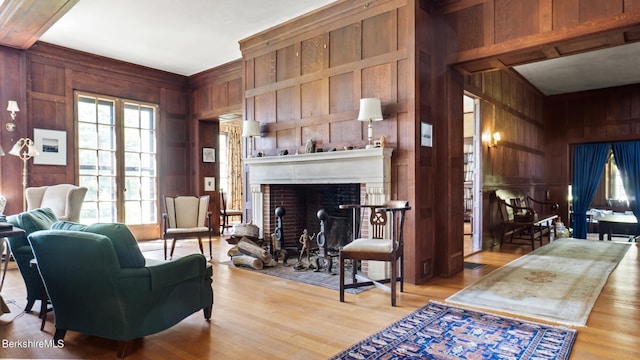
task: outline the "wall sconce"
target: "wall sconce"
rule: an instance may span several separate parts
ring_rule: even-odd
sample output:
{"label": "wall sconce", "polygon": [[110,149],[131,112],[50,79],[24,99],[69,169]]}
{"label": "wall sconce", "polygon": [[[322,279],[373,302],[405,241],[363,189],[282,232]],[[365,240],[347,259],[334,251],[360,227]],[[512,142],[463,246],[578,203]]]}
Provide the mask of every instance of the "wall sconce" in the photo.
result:
{"label": "wall sconce", "polygon": [[15,121],[16,113],[20,111],[17,102],[13,100],[9,100],[8,102],[7,111],[9,111],[11,116],[11,122],[6,123],[6,130],[11,132],[15,131],[16,127]]}
{"label": "wall sconce", "polygon": [[368,144],[366,147],[367,149],[375,147],[372,143],[372,121],[379,121],[383,120],[381,109],[381,103],[380,99],[374,98],[361,98],[360,101],[360,106],[358,118],[359,121],[368,121]]}
{"label": "wall sconce", "polygon": [[492,134],[489,132],[487,132],[482,134],[482,140],[487,146],[489,148],[497,147],[498,144],[501,139],[501,136],[499,132],[495,132]]}
{"label": "wall sconce", "polygon": [[242,136],[248,138],[249,146],[248,157],[253,157],[253,137],[260,137],[260,123],[256,121],[244,120],[243,123],[243,127]]}
{"label": "wall sconce", "polygon": [[35,156],[39,155],[34,143],[31,139],[27,138],[20,138],[14,145],[9,152],[9,154],[19,157],[23,162],[22,182],[23,188],[23,211],[26,211],[26,193],[25,195],[27,184],[27,161]]}

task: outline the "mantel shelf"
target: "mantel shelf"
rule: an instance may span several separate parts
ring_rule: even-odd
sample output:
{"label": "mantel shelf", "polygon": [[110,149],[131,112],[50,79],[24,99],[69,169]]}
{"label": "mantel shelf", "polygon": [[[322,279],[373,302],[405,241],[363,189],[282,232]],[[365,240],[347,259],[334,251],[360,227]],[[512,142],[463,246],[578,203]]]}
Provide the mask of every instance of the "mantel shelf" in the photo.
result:
{"label": "mantel shelf", "polygon": [[372,149],[358,149],[350,150],[264,157],[255,157],[243,159],[245,163],[249,168],[249,177],[251,185],[266,184],[316,184],[339,183],[372,183],[383,184],[389,182],[390,168],[390,162],[393,148],[374,148]]}

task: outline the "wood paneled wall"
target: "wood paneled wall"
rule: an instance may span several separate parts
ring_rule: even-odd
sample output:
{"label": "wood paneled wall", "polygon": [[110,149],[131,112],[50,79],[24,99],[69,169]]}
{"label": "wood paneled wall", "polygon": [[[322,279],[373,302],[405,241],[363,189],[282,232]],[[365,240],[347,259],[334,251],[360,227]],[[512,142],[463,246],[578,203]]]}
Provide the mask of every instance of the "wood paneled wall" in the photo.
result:
{"label": "wood paneled wall", "polygon": [[[15,142],[19,139],[27,136],[31,137],[32,132],[28,131],[27,125],[30,112],[26,104],[26,58],[24,52],[0,46],[0,144],[6,156],[0,156],[0,192],[7,200],[7,205],[3,214],[13,214],[22,210],[22,161],[18,158],[8,154]],[[5,111],[8,100],[16,100],[20,109],[15,120],[16,128],[15,132],[6,131],[5,124],[11,120],[9,112]]]}
{"label": "wood paneled wall", "polygon": [[[501,140],[497,147],[489,148],[483,144],[482,151],[483,235],[483,248],[488,249],[500,241],[502,220],[494,194],[495,190],[502,189],[522,192],[542,201],[547,197],[547,161],[546,134],[544,117],[545,99],[543,95],[515,72],[508,70],[499,70],[466,77],[466,90],[480,99],[481,133],[501,133]],[[556,203],[561,201],[557,198],[552,198]]]}
{"label": "wood paneled wall", "polygon": [[[434,131],[439,131],[438,122],[446,123],[447,119],[434,118],[434,87],[445,82],[446,76],[435,78],[430,75],[434,69],[431,10],[426,1],[397,1],[383,0],[374,2],[364,1],[341,1],[246,39],[240,41],[244,64],[245,112],[247,118],[261,122],[263,135],[257,141],[256,151],[263,151],[266,156],[274,156],[283,149],[293,153],[303,151],[306,139],[315,139],[317,148],[341,150],[345,146],[365,147],[367,140],[366,123],[357,121],[360,97],[378,97],[382,100],[384,121],[373,123],[373,138],[386,137],[387,145],[394,148],[392,160],[392,198],[408,199],[412,207],[406,226],[405,268],[408,282],[422,282],[435,275],[438,261],[435,250],[435,196],[439,182],[434,180],[436,171],[435,148],[416,149],[420,118],[434,125]],[[446,148],[448,134],[446,129],[435,142]],[[462,259],[460,251],[458,268],[462,269]],[[447,183],[446,174],[441,181]]]}
{"label": "wood paneled wall", "polygon": [[[187,101],[187,77],[150,69],[42,43],[38,43],[27,51],[15,56],[13,51],[2,48],[0,53],[11,57],[10,61],[2,62],[3,66],[11,66],[10,73],[11,84],[3,84],[3,93],[15,93],[21,109],[18,118],[18,130],[14,136],[33,137],[33,128],[67,131],[67,149],[75,149],[76,139],[74,120],[74,91],[78,90],[159,104],[158,122],[159,126],[159,158],[160,194],[188,193],[193,189],[190,180],[190,164],[199,158],[199,154],[193,154],[187,146],[191,135],[187,124],[189,111]],[[74,151],[67,151],[67,166],[35,165],[30,160],[28,186],[38,186],[59,183],[76,183],[76,155]],[[20,168],[16,166],[17,158],[6,157],[2,159],[3,177],[2,191],[10,199],[6,213],[15,213],[21,211],[21,187]],[[159,226],[153,233],[146,236],[155,238],[159,237]],[[4,174],[8,168],[12,173],[10,179]],[[3,140],[10,134],[2,131]]]}
{"label": "wood paneled wall", "polygon": [[[243,62],[239,59],[189,77],[191,118],[192,140],[193,151],[200,152],[202,147],[212,147],[218,149],[219,122],[221,117],[230,115],[239,117],[236,121],[242,121],[243,86],[242,86]],[[215,187],[219,189],[219,153],[217,153],[216,163],[204,163],[200,162],[195,166],[192,180],[198,193],[211,195],[211,204],[210,208],[213,213],[212,222],[216,232],[220,232],[220,219],[218,215],[220,210],[220,191],[204,192],[204,177],[215,177],[217,183]],[[242,153],[233,155],[241,157]]]}
{"label": "wood paneled wall", "polygon": [[525,1],[503,0],[464,0],[462,1],[437,1],[441,6],[440,10],[444,13],[446,24],[446,51],[448,64],[454,64],[462,71],[469,73],[507,68],[512,66],[633,42],[640,41],[640,0],[537,0]]}

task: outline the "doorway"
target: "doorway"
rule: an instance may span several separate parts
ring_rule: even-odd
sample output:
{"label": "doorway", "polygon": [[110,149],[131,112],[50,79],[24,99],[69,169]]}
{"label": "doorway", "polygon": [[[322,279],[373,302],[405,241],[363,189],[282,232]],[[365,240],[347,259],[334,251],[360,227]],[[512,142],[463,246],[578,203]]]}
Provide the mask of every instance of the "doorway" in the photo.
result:
{"label": "doorway", "polygon": [[481,233],[482,220],[481,207],[482,200],[481,187],[480,122],[479,100],[467,95],[463,95],[463,137],[464,185],[463,199],[464,203],[464,217],[463,230],[464,238],[463,255],[467,256],[482,250]]}

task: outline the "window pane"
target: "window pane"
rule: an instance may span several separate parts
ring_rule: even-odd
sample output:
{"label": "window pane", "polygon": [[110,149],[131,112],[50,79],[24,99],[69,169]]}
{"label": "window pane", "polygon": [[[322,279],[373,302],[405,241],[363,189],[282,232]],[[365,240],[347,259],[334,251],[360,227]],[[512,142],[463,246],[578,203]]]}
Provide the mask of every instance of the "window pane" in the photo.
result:
{"label": "window pane", "polygon": [[112,126],[102,125],[98,125],[97,129],[98,131],[98,141],[97,145],[99,149],[115,150],[116,146],[115,137],[115,128]]}
{"label": "window pane", "polygon": [[115,152],[111,151],[98,151],[99,171],[99,175],[116,175],[116,167]]}
{"label": "window pane", "polygon": [[147,130],[140,130],[140,151],[150,153],[155,153],[156,151],[155,131]]}
{"label": "window pane", "polygon": [[140,200],[140,178],[136,177],[126,177],[125,184],[126,184],[125,199],[126,200]]}
{"label": "window pane", "polygon": [[139,155],[141,155],[140,165],[141,169],[140,168],[141,175],[146,176],[155,176],[156,174],[156,168],[155,155],[151,154],[143,154],[145,153]]}
{"label": "window pane", "polygon": [[140,124],[139,117],[139,108],[137,105],[129,104],[125,104],[124,119],[124,125],[125,127],[129,127],[138,128]]}
{"label": "window pane", "polygon": [[79,174],[82,175],[89,175],[87,174],[97,175],[98,171],[98,164],[97,151],[93,150],[88,150],[80,149],[78,153],[79,165]]}
{"label": "window pane", "polygon": [[98,114],[97,112],[98,117],[97,122],[101,124],[115,125],[115,121],[114,114],[115,105],[113,101],[103,100],[99,100],[98,103]]}
{"label": "window pane", "polygon": [[140,203],[137,201],[126,201],[125,204],[126,224],[141,224],[142,220],[140,208]]}
{"label": "window pane", "polygon": [[141,148],[140,147],[141,139],[140,130],[132,128],[125,128],[125,151],[132,151],[139,152]]}
{"label": "window pane", "polygon": [[140,169],[140,157],[139,153],[125,153],[125,175],[129,176],[134,175],[139,175]]}
{"label": "window pane", "polygon": [[154,111],[154,109],[149,107],[143,107],[141,108],[140,119],[140,128],[145,129],[150,129],[155,130]]}
{"label": "window pane", "polygon": [[84,187],[88,189],[84,199],[85,203],[88,202],[92,202],[97,200],[97,196],[98,182],[97,177],[93,176],[80,176],[79,181],[79,186]]}
{"label": "window pane", "polygon": [[97,133],[95,124],[87,123],[79,123],[78,126],[79,141],[78,142],[80,148],[86,148],[97,149],[98,142],[97,139]]}

